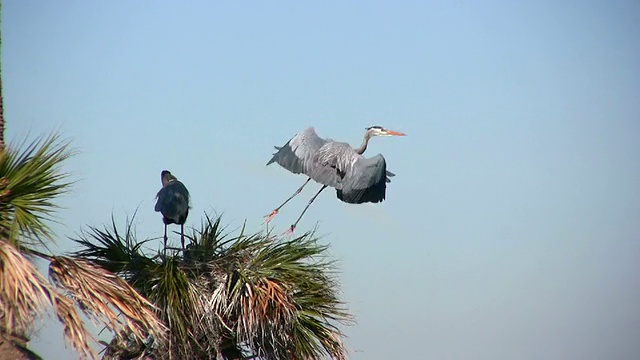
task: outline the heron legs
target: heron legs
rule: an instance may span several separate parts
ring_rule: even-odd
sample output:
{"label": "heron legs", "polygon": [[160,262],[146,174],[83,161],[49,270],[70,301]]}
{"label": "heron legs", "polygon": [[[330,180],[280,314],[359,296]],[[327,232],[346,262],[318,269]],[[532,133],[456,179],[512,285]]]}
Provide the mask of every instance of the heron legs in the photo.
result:
{"label": "heron legs", "polygon": [[312,178],[308,178],[304,184],[299,188],[287,199],[279,206],[270,213],[270,214],[264,217],[266,218],[265,223],[266,223],[270,222],[278,213],[281,208],[297,195],[299,194],[311,179]]}
{"label": "heron legs", "polygon": [[167,224],[164,224],[164,249],[163,247],[164,254],[166,257],[167,240],[168,240],[167,235]]}
{"label": "heron legs", "polygon": [[[165,224],[164,227],[164,248],[163,250],[166,257],[167,242],[168,240],[167,233],[167,224]],[[181,241],[182,249],[184,252],[185,247],[184,232],[184,224],[180,224],[181,228]]]}
{"label": "heron legs", "polygon": [[328,187],[327,185],[323,185],[321,189],[311,198],[306,206],[301,213],[296,221],[290,228],[287,233],[293,233],[298,222],[300,221],[304,214],[313,202],[320,194],[324,189]]}
{"label": "heron legs", "polygon": [[181,241],[182,249],[184,252],[185,247],[184,234],[184,224],[181,224]]}

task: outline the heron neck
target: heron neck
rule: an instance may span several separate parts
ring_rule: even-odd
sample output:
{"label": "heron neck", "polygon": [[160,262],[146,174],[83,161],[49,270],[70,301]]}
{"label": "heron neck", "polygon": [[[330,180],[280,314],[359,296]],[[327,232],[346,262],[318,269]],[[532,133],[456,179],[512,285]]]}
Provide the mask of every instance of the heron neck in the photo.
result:
{"label": "heron neck", "polygon": [[364,153],[366,151],[368,144],[370,138],[369,133],[366,133],[364,137],[363,142],[359,148],[355,149],[355,152],[360,155]]}

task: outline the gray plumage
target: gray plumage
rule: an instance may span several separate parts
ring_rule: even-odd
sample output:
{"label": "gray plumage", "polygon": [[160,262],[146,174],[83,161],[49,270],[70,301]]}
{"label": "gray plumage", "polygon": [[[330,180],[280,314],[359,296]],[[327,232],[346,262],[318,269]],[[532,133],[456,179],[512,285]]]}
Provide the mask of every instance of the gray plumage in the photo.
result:
{"label": "gray plumage", "polygon": [[285,204],[302,191],[305,186],[311,179],[323,185],[316,195],[311,199],[296,222],[291,227],[291,232],[305,212],[318,195],[327,187],[335,187],[337,198],[346,203],[359,204],[368,202],[377,203],[386,199],[386,185],[394,174],[387,171],[385,158],[380,154],[370,158],[362,156],[366,149],[370,138],[374,136],[404,136],[405,134],[391,130],[387,130],[380,126],[367,127],[362,145],[355,149],[346,143],[320,138],[313,127],[309,127],[293,137],[282,147],[275,147],[277,151],[266,165],[277,163],[284,168],[295,174],[305,174],[310,178],[290,197],[267,217],[267,222],[271,220]]}
{"label": "gray plumage", "polygon": [[[348,203],[380,202],[384,200],[386,195],[386,184],[394,174],[386,170],[386,162],[383,156],[379,154],[371,158],[365,158],[347,143],[320,138],[313,127],[309,127],[292,138],[282,147],[276,147],[277,151],[267,165],[275,162],[295,174],[304,173],[318,183],[336,188],[338,199]],[[361,148],[366,149],[366,143],[371,135],[365,138],[365,142]]]}
{"label": "gray plumage", "polygon": [[157,194],[157,201],[154,208],[156,212],[160,212],[163,217],[163,222],[165,225],[165,249],[167,240],[166,229],[167,225],[172,224],[176,224],[181,225],[181,241],[184,249],[184,235],[183,226],[188,216],[190,196],[188,191],[184,184],[181,182],[167,170],[162,170],[161,175],[162,187]]}
{"label": "gray plumage", "polygon": [[351,171],[346,173],[342,181],[342,189],[336,189],[338,199],[344,202],[357,204],[369,202],[374,203],[380,202],[384,200],[386,195],[386,183],[391,180],[387,177],[386,164],[384,157],[380,154],[370,158],[366,158],[362,157],[356,160],[351,167]]}

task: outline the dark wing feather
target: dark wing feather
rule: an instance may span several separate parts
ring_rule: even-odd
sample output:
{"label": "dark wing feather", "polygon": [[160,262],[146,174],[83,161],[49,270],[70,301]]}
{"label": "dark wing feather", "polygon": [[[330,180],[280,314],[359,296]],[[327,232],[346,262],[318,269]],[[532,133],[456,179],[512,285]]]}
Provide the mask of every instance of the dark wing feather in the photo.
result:
{"label": "dark wing feather", "polygon": [[332,146],[334,142],[323,139],[318,136],[313,127],[309,127],[292,138],[282,147],[275,147],[277,151],[266,165],[276,162],[284,168],[295,174],[303,173],[319,183],[334,187],[339,186],[340,177],[338,171],[334,165],[332,168],[331,164],[323,164],[318,161],[318,153],[321,148]]}
{"label": "dark wing feather", "polygon": [[189,207],[189,193],[184,184],[177,180],[169,183],[160,190],[157,195],[157,201],[155,207],[155,211],[160,212],[168,223],[184,224],[188,215]]}
{"label": "dark wing feather", "polygon": [[342,202],[357,204],[369,202],[376,203],[384,201],[386,192],[386,182],[391,181],[387,177],[395,175],[386,171],[386,163],[384,157],[380,154],[370,158],[360,157],[353,165],[350,172],[346,174],[342,181],[342,189],[337,189],[337,196]]}
{"label": "dark wing feather", "polygon": [[391,181],[391,177],[395,176],[395,174],[387,170],[386,173],[386,183],[390,183]]}

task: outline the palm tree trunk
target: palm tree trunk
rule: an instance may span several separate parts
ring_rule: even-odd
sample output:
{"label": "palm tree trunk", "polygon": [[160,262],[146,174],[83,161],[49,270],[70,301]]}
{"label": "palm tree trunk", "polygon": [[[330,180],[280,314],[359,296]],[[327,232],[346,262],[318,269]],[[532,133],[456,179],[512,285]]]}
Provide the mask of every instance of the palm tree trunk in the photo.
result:
{"label": "palm tree trunk", "polygon": [[[0,152],[4,151],[5,147],[4,132],[5,128],[5,124],[3,106],[2,86],[1,67],[1,59],[0,62]],[[1,39],[0,41],[0,47],[1,45]],[[0,58],[1,56],[1,51],[0,53]]]}
{"label": "palm tree trunk", "polygon": [[[0,359],[6,359],[27,360],[31,359],[36,360],[42,360],[39,356],[26,348],[28,340],[26,337],[13,336],[7,329],[2,328],[0,331]],[[1,16],[2,3],[0,1],[0,152],[3,152],[5,148],[4,134],[5,124],[3,107],[2,84],[2,55]]]}
{"label": "palm tree trunk", "polygon": [[5,148],[4,132],[5,126],[4,114],[3,107],[2,84],[2,45],[1,22],[1,15],[2,5],[0,1],[0,152],[2,152]]}
{"label": "palm tree trunk", "polygon": [[26,348],[26,344],[28,339],[15,336],[10,336],[3,332],[0,335],[0,359],[30,360],[43,360],[40,356]]}

